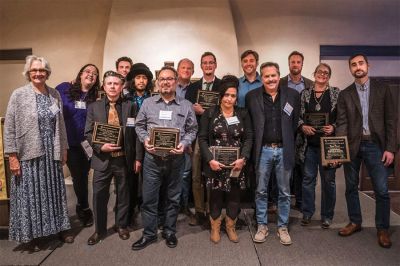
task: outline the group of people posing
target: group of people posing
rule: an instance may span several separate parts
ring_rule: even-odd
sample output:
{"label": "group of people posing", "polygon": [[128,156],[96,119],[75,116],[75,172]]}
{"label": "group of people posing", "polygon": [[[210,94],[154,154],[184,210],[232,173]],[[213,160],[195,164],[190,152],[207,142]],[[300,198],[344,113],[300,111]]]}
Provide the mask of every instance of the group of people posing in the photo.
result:
{"label": "group of people posing", "polygon": [[[176,227],[178,212],[188,215],[190,226],[209,224],[211,242],[218,243],[221,239],[220,230],[223,220],[229,240],[235,243],[239,241],[236,229],[240,208],[241,193],[245,188],[255,191],[255,217],[258,227],[253,239],[257,244],[266,241],[268,234],[268,213],[272,205],[277,207],[277,234],[282,245],[293,244],[288,229],[292,193],[296,198],[296,206],[303,214],[301,225],[306,226],[310,224],[315,211],[315,190],[318,172],[321,178],[321,227],[327,229],[332,224],[336,200],[335,171],[341,164],[336,162],[324,167],[321,162],[320,138],[324,136],[347,136],[351,161],[343,164],[346,183],[346,195],[349,223],[339,231],[339,236],[349,236],[361,230],[362,220],[358,190],[360,163],[364,161],[372,181],[376,199],[376,223],[378,244],[389,249],[390,198],[388,191],[388,168],[393,162],[396,149],[394,99],[388,87],[368,77],[369,62],[364,54],[355,54],[349,58],[349,69],[355,80],[351,85],[342,91],[329,83],[332,72],[329,64],[321,63],[316,66],[312,81],[301,75],[304,55],[294,50],[288,57],[290,74],[281,78],[279,65],[273,62],[261,63],[258,73],[259,55],[254,50],[247,50],[240,56],[244,76],[240,78],[228,74],[220,79],[215,76],[217,61],[214,53],[206,52],[201,56],[200,65],[204,77],[193,83],[194,63],[187,58],[180,60],[176,70],[170,66],[162,67],[155,80],[158,93],[154,94],[152,71],[144,64],[134,62],[126,56],[116,61],[116,71],[106,71],[100,84],[99,70],[94,64],[87,64],[82,67],[73,81],[61,83],[54,89],[45,84],[52,71],[44,57],[28,56],[23,72],[29,84],[13,91],[7,109],[4,132],[4,149],[9,158],[11,173],[9,239],[28,244],[35,251],[39,250],[38,238],[58,233],[63,242],[71,243],[75,240],[70,230],[62,165],[67,164],[73,179],[73,187],[77,198],[76,213],[83,226],[94,226],[94,232],[88,239],[88,245],[95,245],[107,236],[107,206],[113,177],[116,196],[114,229],[122,240],[130,238],[129,228],[135,223],[135,212],[140,209],[144,230],[141,238],[132,244],[132,250],[139,250],[158,240],[157,231],[162,228],[162,236],[170,248],[177,247]],[[171,150],[159,149],[153,145],[151,131],[159,127],[179,129],[179,144]],[[122,127],[121,141],[117,144],[93,142],[94,127],[99,123]],[[212,151],[218,147],[238,148],[238,156],[231,164],[225,165],[217,159]],[[198,102],[198,91],[218,92],[219,103],[211,106]],[[328,122],[321,128],[314,128],[305,117],[310,113],[325,113]],[[93,211],[89,208],[88,193],[88,174],[93,168]],[[195,213],[189,209],[188,202],[192,191]],[[104,97],[99,98],[99,92],[104,92]]]}

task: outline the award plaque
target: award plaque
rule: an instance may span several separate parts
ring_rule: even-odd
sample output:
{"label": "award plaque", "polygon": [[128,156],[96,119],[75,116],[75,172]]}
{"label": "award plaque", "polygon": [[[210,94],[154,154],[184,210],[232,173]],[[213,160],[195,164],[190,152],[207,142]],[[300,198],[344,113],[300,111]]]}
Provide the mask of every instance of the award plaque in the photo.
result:
{"label": "award plaque", "polygon": [[350,162],[350,155],[349,150],[348,141],[346,136],[339,136],[335,137],[320,137],[321,149],[321,161],[323,166],[328,166],[329,163],[336,162],[342,163],[345,162]]}
{"label": "award plaque", "polygon": [[155,128],[151,128],[150,137],[150,144],[153,145],[156,150],[162,150],[169,151],[176,148],[179,144],[180,138],[180,131],[178,128],[158,127],[153,127]]}
{"label": "award plaque", "polygon": [[207,91],[203,90],[199,90],[197,95],[197,99],[196,102],[201,105],[204,109],[206,109],[210,107],[215,105],[219,105],[219,102],[220,96],[219,92]]}
{"label": "award plaque", "polygon": [[329,121],[329,114],[327,113],[305,113],[304,116],[304,120],[305,124],[311,126],[317,130],[317,132],[321,133],[324,126],[328,125]]}
{"label": "award plaque", "polygon": [[122,132],[122,127],[108,124],[106,124],[95,122],[92,139],[92,143],[104,144],[107,143],[115,144],[119,146],[121,142],[120,143]]}
{"label": "award plaque", "polygon": [[231,164],[238,159],[239,159],[240,152],[240,148],[238,147],[229,147],[218,146],[214,146],[210,147],[210,149],[211,153],[212,152],[214,160],[215,160],[225,165],[225,168],[232,168],[234,167],[229,164]]}

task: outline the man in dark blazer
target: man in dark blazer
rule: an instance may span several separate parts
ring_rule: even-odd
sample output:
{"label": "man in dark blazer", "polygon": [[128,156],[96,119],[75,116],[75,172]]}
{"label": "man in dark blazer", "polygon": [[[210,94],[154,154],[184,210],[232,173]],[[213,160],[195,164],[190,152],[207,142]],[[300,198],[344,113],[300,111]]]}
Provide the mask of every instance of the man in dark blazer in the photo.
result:
{"label": "man in dark blazer", "polygon": [[369,66],[367,57],[361,54],[357,54],[349,58],[350,71],[356,81],[340,93],[337,108],[337,121],[336,136],[347,136],[349,143],[351,162],[344,164],[344,169],[346,184],[346,199],[350,223],[339,231],[340,236],[349,236],[361,230],[362,219],[358,191],[360,163],[364,161],[372,181],[376,199],[376,210],[375,221],[377,230],[378,242],[382,247],[390,248],[391,242],[388,231],[390,224],[390,197],[388,191],[388,166],[392,164],[396,150],[395,127],[396,118],[393,97],[388,87],[368,78],[368,72]]}
{"label": "man in dark blazer", "polygon": [[[313,86],[313,81],[307,78],[302,75],[302,71],[304,60],[304,55],[300,52],[294,51],[289,54],[288,58],[289,74],[281,79],[280,82],[283,86],[291,88],[295,90],[300,93],[305,89],[307,89]],[[302,209],[302,192],[303,170],[303,163],[296,158],[295,166],[293,170],[293,176],[291,184],[291,191],[295,196],[296,201],[294,207],[300,210]],[[302,140],[302,136],[301,134],[296,137],[296,146],[301,146],[305,142]]]}
{"label": "man in dark blazer", "polygon": [[[197,101],[197,95],[199,90],[217,91],[221,82],[215,75],[215,71],[217,67],[217,63],[215,55],[210,52],[205,52],[201,57],[201,68],[203,72],[203,76],[204,77],[188,86],[185,98],[191,102],[196,115],[197,121],[199,124],[201,115],[204,113],[205,109]],[[201,159],[199,146],[196,138],[192,156],[192,187],[195,209],[195,215],[190,218],[189,225],[193,226],[200,225],[207,221],[205,213],[208,211],[205,202],[204,187],[201,175]]]}
{"label": "man in dark blazer", "polygon": [[257,187],[256,192],[256,216],[258,227],[257,233],[254,237],[254,241],[260,243],[265,241],[268,234],[267,220],[268,198],[268,182],[273,169],[276,175],[279,194],[278,201],[278,234],[280,241],[283,245],[290,245],[292,242],[288,232],[288,226],[290,207],[290,181],[295,159],[295,134],[299,117],[300,107],[300,96],[295,90],[279,85],[279,64],[268,62],[261,65],[260,70],[263,86],[250,92],[246,96],[246,105],[252,118],[254,136],[252,160],[255,166],[256,172]]}
{"label": "man in dark blazer", "polygon": [[[135,118],[137,111],[137,106],[129,101],[124,101],[120,96],[124,82],[123,76],[113,71],[109,71],[104,74],[103,86],[107,97],[97,101],[88,106],[88,110],[85,129],[85,136],[93,148],[93,155],[91,161],[91,166],[94,170],[93,179],[93,205],[95,217],[95,232],[88,240],[89,245],[97,244],[107,234],[107,205],[109,198],[109,189],[113,175],[115,178],[115,183],[117,194],[117,198],[115,220],[115,230],[119,233],[119,237],[124,240],[129,239],[129,231],[127,230],[128,220],[129,193],[127,176],[128,168],[129,167],[136,172],[140,171],[141,163],[140,161],[143,156],[143,151],[140,142],[137,140],[134,128],[135,124]],[[123,128],[120,144],[107,143],[103,144],[93,143],[92,139],[95,122],[120,126]]]}

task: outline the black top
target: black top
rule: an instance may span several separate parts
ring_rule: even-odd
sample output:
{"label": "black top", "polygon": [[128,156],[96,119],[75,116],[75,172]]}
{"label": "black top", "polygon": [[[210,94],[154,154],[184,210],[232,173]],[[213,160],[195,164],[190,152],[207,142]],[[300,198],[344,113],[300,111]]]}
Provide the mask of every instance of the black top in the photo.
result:
{"label": "black top", "polygon": [[[333,124],[331,123],[336,120],[336,112],[331,112],[331,108],[332,108],[329,91],[327,90],[318,98],[317,99],[321,107],[321,108],[318,112],[316,109],[317,102],[315,99],[315,91],[313,90],[311,94],[310,101],[311,102],[305,104],[305,112],[308,113],[328,113],[329,115],[329,124]],[[320,146],[320,137],[324,135],[323,133],[315,133],[317,134],[311,136],[307,136],[308,145],[315,146]]]}
{"label": "black top", "polygon": [[282,143],[282,136],[281,113],[280,92],[279,89],[274,102],[272,96],[264,91],[263,94],[263,99],[265,119],[264,127],[263,140],[263,145],[270,143]]}

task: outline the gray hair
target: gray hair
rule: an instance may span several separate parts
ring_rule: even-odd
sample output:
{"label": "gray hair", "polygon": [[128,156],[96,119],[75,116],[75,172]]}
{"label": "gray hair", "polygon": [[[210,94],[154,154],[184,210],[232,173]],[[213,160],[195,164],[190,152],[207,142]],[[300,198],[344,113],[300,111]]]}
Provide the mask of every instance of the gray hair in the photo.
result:
{"label": "gray hair", "polygon": [[24,71],[22,73],[25,78],[29,81],[30,81],[30,77],[29,73],[30,69],[31,66],[34,61],[38,61],[41,62],[43,68],[46,70],[47,74],[47,77],[48,79],[52,71],[51,70],[50,64],[48,62],[44,57],[40,57],[35,55],[30,55],[26,57],[26,62],[24,67]]}

